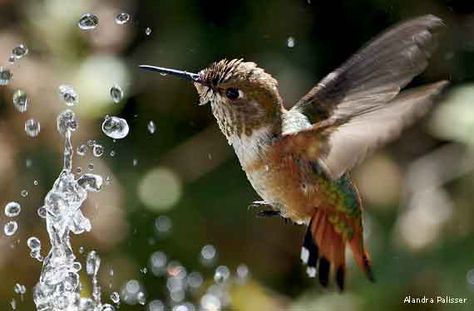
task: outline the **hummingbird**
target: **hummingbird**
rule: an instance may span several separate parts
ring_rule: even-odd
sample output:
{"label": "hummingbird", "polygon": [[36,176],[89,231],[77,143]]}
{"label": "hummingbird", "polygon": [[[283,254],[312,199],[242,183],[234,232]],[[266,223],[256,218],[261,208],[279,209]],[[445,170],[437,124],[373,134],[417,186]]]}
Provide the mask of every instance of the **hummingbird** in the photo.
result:
{"label": "hummingbird", "polygon": [[443,81],[405,90],[405,86],[425,69],[436,44],[437,35],[444,24],[439,17],[427,15],[408,20],[392,27],[373,39],[334,71],[330,73],[289,109],[285,108],[278,89],[278,81],[255,63],[241,59],[221,60],[196,73],[147,65],[139,65],[144,69],[180,77],[193,82],[202,105],[208,103],[220,129],[232,147],[250,183],[262,200],[250,204],[261,209],[259,214],[265,216],[278,215],[293,222],[307,227],[301,251],[301,257],[309,277],[317,277],[324,288],[328,286],[330,275],[334,275],[337,287],[342,291],[345,285],[346,263],[346,246],[352,251],[355,262],[370,280],[374,281],[369,254],[364,245],[361,197],[349,174],[351,170],[377,148],[399,136],[401,131],[427,112],[448,82]]}

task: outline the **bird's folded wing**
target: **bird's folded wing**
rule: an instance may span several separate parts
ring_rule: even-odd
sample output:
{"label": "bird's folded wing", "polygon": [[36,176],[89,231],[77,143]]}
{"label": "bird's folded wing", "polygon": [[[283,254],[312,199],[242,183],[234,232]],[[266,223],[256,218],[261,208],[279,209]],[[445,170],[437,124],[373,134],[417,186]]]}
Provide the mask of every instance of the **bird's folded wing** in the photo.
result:
{"label": "bird's folded wing", "polygon": [[304,96],[291,110],[304,114],[313,124],[329,118],[344,119],[349,120],[352,116],[356,116],[372,110],[392,100],[414,77],[422,72],[427,65],[427,61],[436,45],[435,35],[437,30],[443,25],[442,20],[432,15],[426,15],[405,22],[395,26],[378,36],[354,55],[339,68],[327,76]]}

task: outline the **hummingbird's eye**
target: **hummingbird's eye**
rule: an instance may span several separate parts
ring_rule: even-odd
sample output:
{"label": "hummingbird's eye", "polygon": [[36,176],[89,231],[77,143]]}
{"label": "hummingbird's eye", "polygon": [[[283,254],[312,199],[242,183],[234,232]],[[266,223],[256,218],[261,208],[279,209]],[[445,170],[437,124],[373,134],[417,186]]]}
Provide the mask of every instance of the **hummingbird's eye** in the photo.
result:
{"label": "hummingbird's eye", "polygon": [[240,94],[240,93],[239,89],[235,88],[227,88],[225,92],[227,98],[231,100],[235,100],[235,99],[239,98]]}

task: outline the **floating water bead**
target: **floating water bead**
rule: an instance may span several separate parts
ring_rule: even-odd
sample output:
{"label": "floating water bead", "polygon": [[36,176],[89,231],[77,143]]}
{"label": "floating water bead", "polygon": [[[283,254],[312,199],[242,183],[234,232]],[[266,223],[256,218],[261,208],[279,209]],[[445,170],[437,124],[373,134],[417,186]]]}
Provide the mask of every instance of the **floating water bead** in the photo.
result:
{"label": "floating water bead", "polygon": [[208,266],[212,265],[215,262],[217,254],[216,248],[212,245],[208,244],[209,245],[206,245],[201,249],[200,258],[202,264]]}
{"label": "floating water bead", "polygon": [[72,106],[76,105],[79,101],[79,97],[73,86],[65,84],[61,85],[60,85],[58,89],[58,93],[60,97],[64,102],[67,106]]}
{"label": "floating water bead", "polygon": [[40,124],[37,120],[33,119],[29,119],[25,122],[25,126],[24,128],[27,135],[27,136],[32,137],[36,137],[40,133],[41,127],[40,129]]}
{"label": "floating water bead", "polygon": [[148,125],[147,126],[148,130],[150,134],[154,134],[156,130],[156,126],[154,122],[155,121],[149,121]]}
{"label": "floating water bead", "polygon": [[76,153],[80,156],[84,156],[87,151],[88,147],[86,144],[81,144],[83,145],[78,146],[76,150]]}
{"label": "floating water bead", "polygon": [[169,233],[172,227],[172,223],[170,218],[168,216],[162,215],[155,219],[155,227],[158,234],[160,234],[160,235]]}
{"label": "floating water bead", "polygon": [[100,157],[102,156],[104,152],[104,148],[103,146],[99,144],[95,144],[92,149],[92,152],[95,157]]}
{"label": "floating water bead", "polygon": [[88,275],[96,275],[99,269],[101,260],[99,256],[97,255],[96,251],[90,251],[88,255],[86,261],[86,271]]}
{"label": "floating water bead", "polygon": [[117,85],[115,85],[111,87],[110,91],[110,95],[114,103],[118,103],[122,100],[123,96],[123,91],[121,87]]}
{"label": "floating water bead", "polygon": [[115,19],[115,22],[120,25],[127,23],[130,19],[130,15],[128,13],[124,12],[122,12],[117,15]]}
{"label": "floating water bead", "polygon": [[26,189],[23,189],[20,193],[21,196],[23,197],[27,197],[29,193]]}
{"label": "floating water bead", "polygon": [[230,271],[228,267],[226,266],[220,266],[216,268],[214,276],[214,280],[216,283],[220,283],[224,282],[228,280],[230,276]]}
{"label": "floating water bead", "polygon": [[120,297],[119,293],[114,291],[110,294],[110,298],[113,303],[118,304],[120,303]]}
{"label": "floating water bead", "polygon": [[142,292],[138,292],[137,295],[137,302],[141,305],[145,305],[146,303],[146,297],[144,293]]}
{"label": "floating water bead", "polygon": [[18,283],[16,283],[14,289],[15,293],[21,295],[22,295],[26,293],[26,286]]}
{"label": "floating water bead", "polygon": [[105,134],[111,138],[116,139],[121,139],[127,136],[129,132],[129,127],[126,120],[118,117],[112,116],[106,116],[104,121],[102,124],[102,129],[104,133]]}
{"label": "floating water bead", "polygon": [[147,311],[163,311],[165,310],[165,306],[162,301],[158,300],[154,300],[150,301],[147,307],[148,307]]}
{"label": "floating water bead", "polygon": [[15,221],[8,221],[4,226],[4,234],[7,236],[11,236],[15,234],[18,228],[18,223]]}
{"label": "floating water bead", "polygon": [[10,202],[5,205],[5,209],[4,212],[7,217],[15,217],[19,215],[21,211],[21,207],[19,203],[15,202],[11,201],[13,202]]}
{"label": "floating water bead", "polygon": [[28,97],[25,91],[20,89],[17,89],[13,94],[12,100],[13,102],[14,107],[21,113],[25,112],[28,108]]}
{"label": "floating water bead", "polygon": [[287,38],[287,46],[288,48],[292,48],[294,47],[296,43],[295,38],[290,36],[290,37]]}
{"label": "floating water bead", "polygon": [[2,67],[0,67],[0,86],[4,85],[8,85],[13,75],[12,75],[11,71]]}
{"label": "floating water bead", "polygon": [[27,47],[25,45],[21,44],[12,49],[11,56],[15,59],[20,59],[26,55],[27,55],[29,51]]}
{"label": "floating water bead", "polygon": [[150,257],[149,261],[149,265],[153,274],[157,276],[163,275],[166,270],[167,258],[166,254],[160,251],[155,251]]}
{"label": "floating water bead", "polygon": [[95,29],[97,26],[99,22],[99,20],[97,16],[93,14],[89,13],[86,13],[82,15],[78,23],[78,27],[83,30],[88,30]]}
{"label": "floating water bead", "polygon": [[150,27],[147,27],[145,30],[145,34],[148,36],[151,34],[152,30]]}
{"label": "floating water bead", "polygon": [[36,237],[33,236],[29,238],[28,237],[27,244],[31,251],[37,251],[41,249],[41,241]]}

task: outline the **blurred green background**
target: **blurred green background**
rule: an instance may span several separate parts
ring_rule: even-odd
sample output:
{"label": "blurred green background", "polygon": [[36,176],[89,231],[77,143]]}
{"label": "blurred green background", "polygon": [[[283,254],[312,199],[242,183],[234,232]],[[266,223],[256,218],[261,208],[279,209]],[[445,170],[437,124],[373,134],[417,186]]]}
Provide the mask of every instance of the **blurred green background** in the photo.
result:
{"label": "blurred green background", "polygon": [[[44,222],[35,213],[61,169],[62,141],[56,130],[56,115],[66,108],[57,95],[58,85],[65,83],[72,84],[80,95],[80,103],[73,108],[79,116],[79,128],[72,139],[76,147],[92,138],[106,147],[106,154],[98,159],[89,152],[83,157],[75,156],[75,165],[88,172],[92,162],[94,172],[110,178],[110,183],[99,193],[90,196],[83,208],[94,226],[91,232],[72,239],[79,260],[85,261],[78,248],[96,249],[102,258],[100,280],[105,302],[113,291],[121,292],[128,280],[137,280],[149,301],[157,299],[169,306],[189,301],[198,309],[204,295],[213,282],[214,269],[220,265],[228,266],[233,277],[238,265],[245,264],[250,272],[245,281],[234,277],[224,285],[221,308],[240,310],[474,310],[474,2],[470,0],[389,1],[385,0],[330,1],[308,0],[235,0],[223,1],[95,0],[0,0],[0,64],[13,72],[11,84],[0,88],[0,205],[17,200],[22,206],[18,232],[10,238],[0,233],[0,310],[10,310],[14,298],[17,310],[33,310],[32,288],[39,278],[41,264],[29,256],[26,240],[33,235],[41,239],[45,256],[49,246]],[[405,132],[401,138],[369,158],[353,174],[360,189],[365,207],[366,236],[377,281],[374,285],[368,282],[350,258],[347,289],[342,295],[334,287],[323,291],[315,280],[307,278],[299,260],[303,228],[277,219],[260,219],[247,207],[250,202],[259,199],[247,181],[232,150],[218,130],[208,106],[200,107],[194,88],[189,83],[138,70],[137,65],[144,63],[196,71],[221,58],[243,58],[257,63],[279,80],[281,93],[289,107],[321,78],[340,64],[368,40],[389,26],[404,19],[430,13],[443,18],[447,27],[427,70],[411,84],[415,85],[447,78],[453,83],[433,112]],[[156,251],[164,252],[173,265],[180,264],[189,272],[198,270],[204,278],[204,284],[173,303],[166,285],[166,277],[152,271],[149,257]],[[106,113],[127,119],[131,130],[125,139],[114,142],[101,132],[101,124]],[[408,296],[447,296],[469,298],[466,305],[439,304],[407,305],[402,302]],[[12,93],[20,87],[30,96],[30,109],[21,115],[12,105]],[[76,27],[80,16],[88,11],[99,16],[98,28],[85,32]],[[37,138],[26,137],[23,124],[29,117],[41,121],[41,132]],[[217,256],[212,264],[204,266],[199,258],[201,250],[207,243],[216,247]],[[7,64],[11,49],[20,44],[28,45],[30,54],[12,64]],[[123,87],[125,98],[117,105],[110,100],[109,89],[114,83]],[[114,18],[121,12],[129,13],[132,20],[122,25],[115,24]],[[145,306],[121,302],[120,310],[145,310]],[[27,286],[23,299],[14,292],[16,282]],[[84,294],[90,294],[89,280],[83,276]],[[157,124],[154,134],[147,129],[150,120]],[[28,197],[20,196],[21,190],[28,190]],[[4,224],[8,219],[2,213],[0,220]]]}

